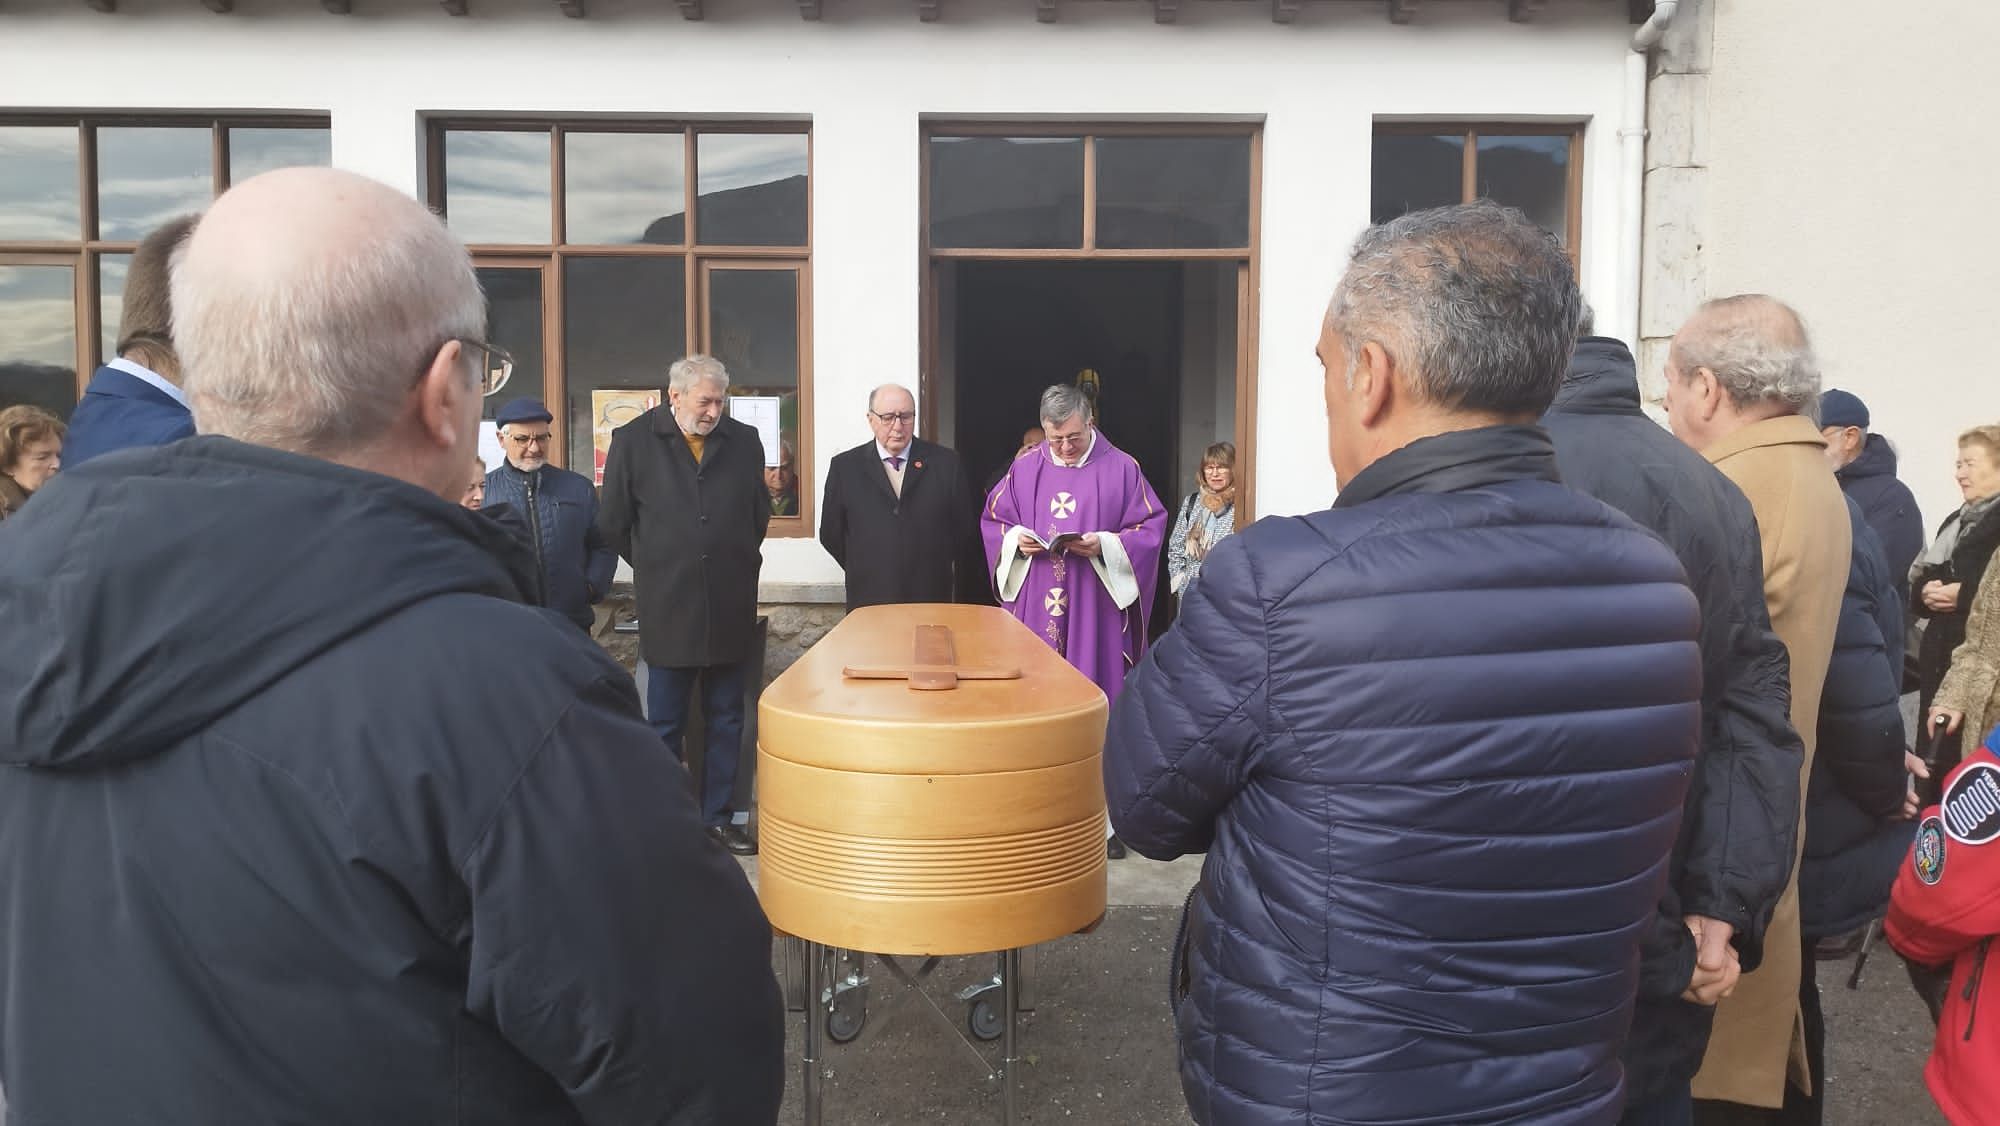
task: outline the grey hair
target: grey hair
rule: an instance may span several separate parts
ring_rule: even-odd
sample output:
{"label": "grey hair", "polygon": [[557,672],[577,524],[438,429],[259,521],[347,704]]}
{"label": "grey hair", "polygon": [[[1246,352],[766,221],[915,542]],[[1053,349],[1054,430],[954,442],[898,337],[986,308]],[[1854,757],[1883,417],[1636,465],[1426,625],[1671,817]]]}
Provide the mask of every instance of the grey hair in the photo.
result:
{"label": "grey hair", "polygon": [[1587,300],[1583,300],[1581,306],[1577,327],[1575,335],[1579,339],[1589,336],[1595,335],[1594,310]]}
{"label": "grey hair", "polygon": [[1683,381],[1703,367],[1711,371],[1734,405],[1743,408],[1764,404],[1784,406],[1790,413],[1817,418],[1822,378],[1806,326],[1796,311],[1777,299],[1763,294],[1743,294],[1710,301],[1701,306],[1676,338],[1671,349],[1672,366]]}
{"label": "grey hair", "polygon": [[691,354],[678,360],[669,367],[669,389],[683,394],[691,390],[698,384],[712,382],[725,391],[730,385],[730,378],[724,365],[714,357],[704,354]]}
{"label": "grey hair", "polygon": [[899,390],[910,396],[913,405],[915,401],[915,394],[910,389],[899,384],[891,383],[884,383],[872,389],[868,397],[868,410],[872,412],[876,409],[878,396],[885,391],[892,390]]}
{"label": "grey hair", "polygon": [[1085,424],[1091,423],[1093,418],[1090,401],[1083,389],[1072,384],[1056,384],[1046,389],[1040,398],[1039,417],[1042,422],[1049,424],[1059,423],[1080,415]]}
{"label": "grey hair", "polygon": [[1375,342],[1395,359],[1419,397],[1446,409],[1503,414],[1539,414],[1547,409],[1562,381],[1573,348],[1582,302],[1571,262],[1556,239],[1517,210],[1483,200],[1468,204],[1416,211],[1368,229],[1358,238],[1328,311],[1328,322],[1344,339],[1350,374],[1366,343]]}
{"label": "grey hair", "polygon": [[[404,406],[409,390],[449,339],[482,335],[486,305],[468,252],[434,213],[383,226],[370,238],[350,244],[345,253],[315,256],[277,281],[254,271],[237,271],[221,256],[175,255],[171,283],[174,338],[186,372],[186,384],[200,430],[291,452],[323,456],[358,450],[383,436]],[[468,383],[478,382],[469,349],[464,361]]]}

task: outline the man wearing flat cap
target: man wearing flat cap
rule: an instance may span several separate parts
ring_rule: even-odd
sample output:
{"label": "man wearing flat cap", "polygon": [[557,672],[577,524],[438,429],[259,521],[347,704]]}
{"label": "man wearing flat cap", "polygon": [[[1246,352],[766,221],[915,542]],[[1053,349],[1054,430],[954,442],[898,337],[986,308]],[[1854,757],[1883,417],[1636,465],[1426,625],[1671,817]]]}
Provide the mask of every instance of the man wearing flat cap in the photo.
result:
{"label": "man wearing flat cap", "polygon": [[617,558],[597,528],[598,502],[593,485],[582,475],[547,464],[553,416],[539,399],[519,398],[502,405],[495,417],[506,461],[486,476],[484,506],[509,505],[526,521],[537,564],[539,603],[558,612],[588,632],[595,619],[590,607],[603,599],[615,575]]}
{"label": "man wearing flat cap", "polygon": [[1819,397],[1820,423],[1827,446],[1826,453],[1844,493],[1855,502],[1882,545],[1890,572],[1906,602],[1909,571],[1926,540],[1921,514],[1912,491],[1897,476],[1898,454],[1885,437],[1870,432],[1871,416],[1866,404],[1857,396],[1841,389],[1829,389]]}

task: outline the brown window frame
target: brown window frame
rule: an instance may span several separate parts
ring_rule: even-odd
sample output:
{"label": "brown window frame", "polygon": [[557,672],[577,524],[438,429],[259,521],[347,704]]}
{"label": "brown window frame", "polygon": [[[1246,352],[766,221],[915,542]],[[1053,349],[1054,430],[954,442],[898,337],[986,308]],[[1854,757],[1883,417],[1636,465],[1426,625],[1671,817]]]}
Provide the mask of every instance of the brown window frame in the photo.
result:
{"label": "brown window frame", "polygon": [[[797,269],[798,273],[799,427],[793,449],[799,515],[772,518],[768,538],[809,538],[814,535],[812,346],[811,321],[813,217],[812,196],[814,149],[811,121],[793,118],[714,121],[701,119],[600,119],[564,116],[496,117],[433,115],[425,119],[425,185],[429,206],[449,219],[444,143],[447,132],[547,133],[550,144],[550,243],[469,243],[475,267],[545,264],[543,299],[543,394],[564,408],[553,410],[554,464],[569,468],[567,351],[564,283],[566,259],[578,258],[633,257],[680,257],[684,271],[684,339],[691,350],[707,349],[709,336],[706,279],[709,268]],[[682,240],[676,243],[574,244],[566,242],[565,136],[569,133],[681,134],[684,148],[684,200]],[[807,231],[802,245],[756,246],[700,243],[698,236],[699,136],[706,134],[797,134],[806,137]],[[665,357],[659,376],[664,387],[667,363],[678,357]]]}
{"label": "brown window frame", "polygon": [[74,127],[78,132],[79,211],[81,238],[58,240],[0,240],[0,265],[67,265],[73,267],[76,317],[76,390],[79,398],[96,368],[111,357],[102,354],[101,263],[105,255],[128,255],[136,251],[138,241],[99,239],[100,218],[97,149],[97,130],[104,128],[209,128],[211,135],[212,200],[230,187],[229,131],[236,129],[331,129],[331,116],[321,113],[207,113],[165,111],[156,113],[0,113],[0,127]]}
{"label": "brown window frame", "polygon": [[[918,235],[922,324],[920,331],[920,433],[935,433],[938,424],[934,378],[940,351],[938,263],[945,261],[1071,261],[1160,260],[1236,262],[1237,309],[1234,443],[1237,448],[1238,527],[1255,520],[1263,172],[1264,120],[1136,122],[926,118],[920,123]],[[1203,137],[1246,136],[1250,143],[1248,246],[1220,248],[1103,248],[1096,246],[1097,178],[1096,141],[1102,137]],[[1081,248],[939,248],[931,246],[931,141],[937,137],[1072,137],[1084,140],[1083,235]]]}
{"label": "brown window frame", "polygon": [[1477,200],[1477,141],[1482,136],[1567,136],[1569,143],[1566,171],[1565,224],[1568,230],[1565,247],[1574,267],[1580,269],[1583,234],[1582,218],[1584,142],[1587,121],[1478,121],[1446,120],[1440,121],[1376,120],[1370,138],[1387,135],[1442,137],[1456,135],[1462,140],[1461,204]]}

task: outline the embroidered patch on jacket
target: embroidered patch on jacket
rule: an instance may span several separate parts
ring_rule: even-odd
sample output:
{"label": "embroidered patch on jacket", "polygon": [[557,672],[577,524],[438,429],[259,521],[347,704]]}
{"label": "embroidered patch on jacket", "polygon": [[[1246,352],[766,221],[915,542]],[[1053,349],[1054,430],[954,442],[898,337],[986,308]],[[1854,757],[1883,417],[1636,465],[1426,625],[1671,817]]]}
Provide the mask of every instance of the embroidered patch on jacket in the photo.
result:
{"label": "embroidered patch on jacket", "polygon": [[1918,880],[1927,885],[1935,885],[1940,881],[1945,865],[1945,832],[1940,817],[1934,816],[1925,819],[1921,824],[1915,837],[1912,856],[1913,867]]}
{"label": "embroidered patch on jacket", "polygon": [[2000,837],[2000,767],[1988,762],[1975,762],[1964,768],[1952,780],[1942,797],[1941,812],[1946,834],[1953,840],[1970,845],[1980,845]]}

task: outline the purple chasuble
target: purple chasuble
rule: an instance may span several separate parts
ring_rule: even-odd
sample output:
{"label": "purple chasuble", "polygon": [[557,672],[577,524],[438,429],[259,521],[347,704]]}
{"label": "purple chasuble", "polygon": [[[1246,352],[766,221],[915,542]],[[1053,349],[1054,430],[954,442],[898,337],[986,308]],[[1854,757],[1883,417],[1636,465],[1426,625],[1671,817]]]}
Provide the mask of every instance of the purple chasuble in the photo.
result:
{"label": "purple chasuble", "polygon": [[[1161,549],[1170,519],[1136,462],[1099,432],[1080,466],[1057,465],[1046,443],[1018,457],[982,506],[981,523],[988,565],[995,572],[1002,605],[1102,689],[1114,703],[1126,677],[1143,652]],[[1100,568],[1088,557],[1065,552],[1024,557],[1010,547],[1007,533],[1018,524],[1046,540],[1064,532],[1099,533],[1106,542]]]}

